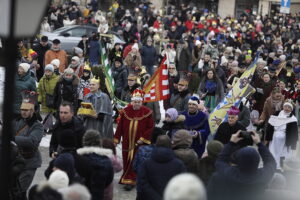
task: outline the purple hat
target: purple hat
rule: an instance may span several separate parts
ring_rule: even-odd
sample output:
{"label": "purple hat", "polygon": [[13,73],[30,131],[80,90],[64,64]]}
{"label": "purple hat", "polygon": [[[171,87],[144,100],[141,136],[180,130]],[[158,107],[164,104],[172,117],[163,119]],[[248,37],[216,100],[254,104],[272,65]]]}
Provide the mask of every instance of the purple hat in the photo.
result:
{"label": "purple hat", "polygon": [[166,112],[166,113],[170,118],[173,122],[174,121],[178,118],[178,111],[174,108],[169,108]]}
{"label": "purple hat", "polygon": [[240,111],[237,107],[233,106],[227,111],[228,116],[229,115],[237,115],[241,112]]}

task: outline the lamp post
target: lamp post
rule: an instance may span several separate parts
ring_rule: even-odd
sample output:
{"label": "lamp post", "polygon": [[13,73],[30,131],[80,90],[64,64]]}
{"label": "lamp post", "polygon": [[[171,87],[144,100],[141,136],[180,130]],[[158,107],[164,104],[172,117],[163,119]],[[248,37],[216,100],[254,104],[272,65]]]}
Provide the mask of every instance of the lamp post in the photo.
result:
{"label": "lamp post", "polygon": [[27,37],[31,37],[36,33],[40,26],[41,20],[45,12],[48,5],[50,5],[50,0],[0,0],[0,11],[1,15],[0,22],[0,35],[3,39],[3,53],[5,72],[5,90],[3,108],[3,126],[1,134],[0,171],[0,195],[1,199],[10,200],[9,193],[10,189],[9,186],[11,170],[10,167],[11,160],[10,159],[10,143],[13,138],[12,126],[13,114],[14,92],[15,85],[16,65],[18,52],[17,45],[17,39]]}

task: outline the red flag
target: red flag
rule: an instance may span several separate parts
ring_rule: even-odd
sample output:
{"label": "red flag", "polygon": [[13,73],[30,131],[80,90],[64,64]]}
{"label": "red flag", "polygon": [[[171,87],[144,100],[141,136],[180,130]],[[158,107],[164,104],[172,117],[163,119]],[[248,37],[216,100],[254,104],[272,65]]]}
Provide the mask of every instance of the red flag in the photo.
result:
{"label": "red flag", "polygon": [[143,90],[145,93],[144,98],[144,102],[153,102],[168,99],[170,94],[169,90],[168,71],[167,66],[165,62],[166,60],[166,56],[162,61],[160,66],[156,71],[149,81],[144,87]]}

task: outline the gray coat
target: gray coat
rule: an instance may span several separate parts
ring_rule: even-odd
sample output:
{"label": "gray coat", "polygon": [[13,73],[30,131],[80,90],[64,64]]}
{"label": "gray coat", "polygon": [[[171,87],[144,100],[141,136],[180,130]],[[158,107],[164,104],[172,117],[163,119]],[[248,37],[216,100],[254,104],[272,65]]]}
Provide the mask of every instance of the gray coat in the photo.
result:
{"label": "gray coat", "polygon": [[174,108],[180,113],[188,109],[188,102],[191,95],[190,94],[188,90],[185,90],[185,91],[174,93],[171,95],[170,102],[170,108]]}
{"label": "gray coat", "polygon": [[154,122],[160,121],[161,119],[161,115],[159,102],[148,102],[150,103],[145,103],[144,105],[153,111],[153,116],[152,114]]}
{"label": "gray coat", "polygon": [[109,98],[107,94],[104,93],[99,90],[98,92],[94,94],[90,93],[85,96],[85,100],[83,101],[87,102],[92,103],[97,114],[97,118],[86,117],[84,124],[86,129],[86,130],[91,129],[92,129],[96,130],[100,132],[101,138],[113,138],[113,125],[112,114],[113,114],[112,110],[112,106]]}
{"label": "gray coat", "polygon": [[13,121],[13,125],[15,137],[15,141],[18,146],[19,149],[24,152],[34,152],[33,155],[28,158],[25,159],[25,169],[35,169],[41,166],[42,162],[41,156],[39,151],[38,148],[41,140],[43,136],[43,125],[38,121],[37,120],[35,115],[29,120],[28,119],[25,123],[25,119],[19,118]]}

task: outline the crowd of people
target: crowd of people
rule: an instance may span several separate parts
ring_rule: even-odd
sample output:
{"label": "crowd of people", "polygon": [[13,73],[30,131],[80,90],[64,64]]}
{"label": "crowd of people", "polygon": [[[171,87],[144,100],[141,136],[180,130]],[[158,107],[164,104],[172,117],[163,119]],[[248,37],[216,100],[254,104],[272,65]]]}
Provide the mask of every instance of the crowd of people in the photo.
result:
{"label": "crowd of people", "polygon": [[[114,174],[123,171],[119,183],[124,185],[124,192],[136,189],[136,199],[171,200],[182,199],[201,200],[246,199],[297,199],[299,192],[297,185],[300,180],[300,161],[297,157],[300,92],[300,15],[276,13],[272,16],[255,15],[249,10],[237,18],[229,16],[222,18],[215,13],[185,4],[178,6],[169,4],[161,10],[147,1],[139,2],[136,7],[127,10],[119,1],[114,1],[109,12],[99,10],[97,1],[93,0],[83,7],[69,1],[61,5],[52,5],[41,25],[41,32],[76,24],[98,27],[98,32],[83,36],[71,55],[62,50],[59,38],[49,42],[47,36],[41,36],[39,42],[31,47],[22,40],[18,41],[19,57],[14,106],[14,120],[13,167],[10,196],[17,200],[64,199],[113,200]],[[228,109],[226,118],[213,133],[210,127],[209,116],[251,64],[256,64],[256,69],[250,83],[255,89],[255,93],[243,100],[238,107],[233,106]],[[143,89],[164,59],[167,66],[170,97],[160,102],[145,102]],[[38,147],[45,133],[51,134],[49,154],[52,160],[44,174],[47,181],[30,187],[36,171],[43,163]],[[111,78],[95,71],[103,60],[103,36],[112,31],[124,39],[124,44],[114,43],[106,51],[111,73]],[[110,78],[114,81],[114,96],[128,104],[123,110],[115,106],[105,84],[105,78]],[[116,146],[121,143],[122,160],[117,156]],[[165,117],[161,114],[164,109]]]}

